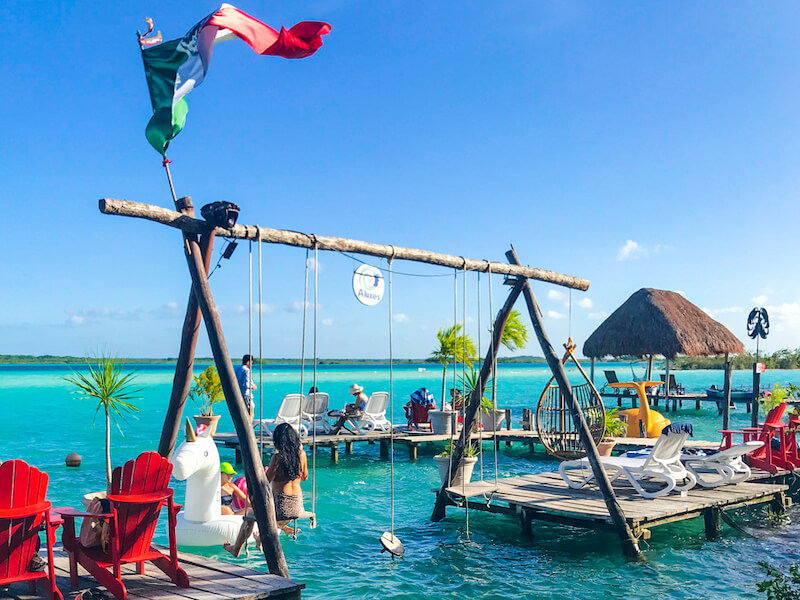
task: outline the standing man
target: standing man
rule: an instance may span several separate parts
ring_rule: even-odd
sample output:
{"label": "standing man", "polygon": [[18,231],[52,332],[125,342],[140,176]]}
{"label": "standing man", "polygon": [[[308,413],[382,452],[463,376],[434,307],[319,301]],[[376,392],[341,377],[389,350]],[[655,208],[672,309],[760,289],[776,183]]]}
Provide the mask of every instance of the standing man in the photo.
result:
{"label": "standing man", "polygon": [[251,354],[245,354],[242,359],[242,364],[236,367],[235,372],[240,390],[250,417],[251,423],[254,417],[254,406],[252,393],[258,387],[254,384],[251,371],[253,360]]}

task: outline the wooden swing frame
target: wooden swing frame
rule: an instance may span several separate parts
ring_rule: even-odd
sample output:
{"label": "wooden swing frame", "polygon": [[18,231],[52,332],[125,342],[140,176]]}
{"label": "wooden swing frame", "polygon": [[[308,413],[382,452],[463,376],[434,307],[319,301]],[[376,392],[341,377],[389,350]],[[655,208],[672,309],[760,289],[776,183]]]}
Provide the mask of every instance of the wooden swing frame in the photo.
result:
{"label": "wooden swing frame", "polygon": [[[545,332],[540,310],[529,282],[533,279],[586,291],[590,281],[555,272],[521,265],[513,248],[506,253],[508,263],[498,263],[410,248],[251,226],[237,225],[229,229],[212,227],[208,222],[195,218],[191,197],[175,198],[176,211],[153,205],[105,198],[99,201],[100,213],[141,218],[182,230],[184,252],[192,281],[170,400],[159,445],[159,454],[171,457],[181,424],[180,419],[189,391],[195,351],[201,320],[205,325],[226,401],[241,447],[242,458],[256,520],[262,533],[262,548],[270,573],[289,578],[289,571],[276,529],[274,506],[254,431],[237,383],[220,319],[208,281],[208,274],[215,235],[291,246],[362,254],[390,259],[420,262],[465,270],[506,274],[513,282],[509,295],[495,322],[493,338],[479,376],[480,384],[471,394],[462,430],[453,453],[452,465],[459,465],[467,442],[477,426],[476,416],[509,314],[520,294],[524,296],[532,323],[543,352],[568,404],[594,474],[621,540],[623,552],[626,556],[637,558],[641,556],[636,539],[626,521],[598,455],[588,427],[580,408],[574,397],[563,366]],[[438,492],[432,518],[435,522],[445,517],[447,480]]]}

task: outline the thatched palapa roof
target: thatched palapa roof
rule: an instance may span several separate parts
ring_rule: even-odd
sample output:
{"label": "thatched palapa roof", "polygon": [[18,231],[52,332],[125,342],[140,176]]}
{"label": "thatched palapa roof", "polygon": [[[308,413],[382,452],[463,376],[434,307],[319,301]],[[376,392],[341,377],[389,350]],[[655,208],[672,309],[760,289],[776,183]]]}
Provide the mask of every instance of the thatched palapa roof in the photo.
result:
{"label": "thatched palapa roof", "polygon": [[588,357],[661,355],[670,360],[677,355],[702,356],[744,352],[744,345],[724,326],[679,294],[671,291],[642,288],[636,292],[601,324],[588,338],[583,347],[583,354]]}

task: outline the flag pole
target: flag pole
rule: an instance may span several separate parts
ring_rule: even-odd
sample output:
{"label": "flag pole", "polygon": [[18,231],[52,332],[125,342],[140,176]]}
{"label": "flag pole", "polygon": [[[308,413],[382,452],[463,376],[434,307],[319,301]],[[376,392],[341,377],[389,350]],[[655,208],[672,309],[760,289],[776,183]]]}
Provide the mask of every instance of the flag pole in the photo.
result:
{"label": "flag pole", "polygon": [[[171,162],[165,155],[162,161],[162,165],[165,169],[166,174],[174,204],[180,210],[169,165]],[[138,46],[140,50],[140,53],[145,74],[147,73],[145,58],[144,58],[142,41],[143,37],[140,31],[137,29],[136,33]],[[152,25],[149,21],[150,28],[146,35],[150,33],[153,29]],[[160,37],[160,31],[159,33],[159,39]]]}

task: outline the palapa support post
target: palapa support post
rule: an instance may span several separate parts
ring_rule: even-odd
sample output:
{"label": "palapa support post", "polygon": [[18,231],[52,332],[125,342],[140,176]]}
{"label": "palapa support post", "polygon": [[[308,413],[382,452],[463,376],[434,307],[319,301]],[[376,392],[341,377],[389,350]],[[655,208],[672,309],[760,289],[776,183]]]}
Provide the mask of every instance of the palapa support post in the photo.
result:
{"label": "palapa support post", "polygon": [[722,412],[722,429],[725,430],[729,429],[730,419],[731,388],[732,378],[732,365],[730,362],[728,353],[725,354],[724,373],[724,388]]}
{"label": "palapa support post", "polygon": [[[445,516],[445,510],[448,503],[446,490],[453,478],[462,460],[466,444],[470,440],[476,424],[476,417],[495,358],[499,349],[502,336],[509,315],[522,290],[525,279],[517,279],[495,321],[492,342],[485,358],[478,377],[479,385],[474,388],[470,396],[470,401],[465,413],[463,426],[451,457],[449,474],[438,493],[431,519],[433,521],[441,521]],[[497,436],[495,436],[495,444],[497,444]]]}
{"label": "palapa support post", "polygon": [[[593,475],[600,490],[614,525],[620,538],[624,555],[633,559],[643,559],[642,555],[632,531],[617,500],[607,475],[600,461],[596,446],[591,435],[580,406],[575,399],[561,359],[557,355],[545,332],[538,305],[529,282],[525,280],[519,280],[527,305],[530,318],[544,355],[556,379],[566,401],[573,421],[576,425],[581,443],[586,451]],[[511,264],[520,265],[516,252],[513,248],[505,253]]]}
{"label": "palapa support post", "polygon": [[[669,396],[670,388],[670,361],[668,357],[666,358],[665,373],[664,393],[665,399],[665,406],[669,409],[669,404],[670,394]],[[673,413],[676,409],[673,405]]]}
{"label": "palapa support post", "polygon": [[270,573],[289,578],[288,566],[279,540],[272,495],[269,489],[260,454],[250,418],[242,397],[227,347],[219,315],[212,296],[199,245],[192,235],[186,235],[185,252],[195,294],[202,313],[224,394],[240,445],[248,490],[258,525],[264,554]]}
{"label": "palapa support post", "polygon": [[[182,414],[191,385],[194,357],[202,316],[195,293],[194,286],[192,286],[187,306],[170,399],[165,417],[158,449],[159,454],[167,458],[171,458],[181,426]],[[200,236],[200,248],[206,273],[209,271],[215,233],[212,230]],[[178,200],[178,206],[182,214],[193,217],[194,211],[191,198],[187,196]]]}

